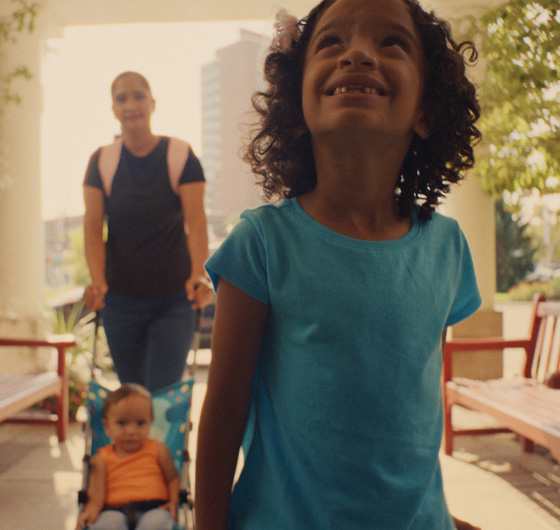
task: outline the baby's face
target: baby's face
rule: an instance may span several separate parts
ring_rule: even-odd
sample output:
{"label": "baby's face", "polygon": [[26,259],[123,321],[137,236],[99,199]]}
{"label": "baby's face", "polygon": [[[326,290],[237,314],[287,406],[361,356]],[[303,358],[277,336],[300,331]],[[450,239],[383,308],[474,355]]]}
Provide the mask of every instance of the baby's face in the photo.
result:
{"label": "baby's face", "polygon": [[152,407],[151,402],[147,397],[139,395],[131,395],[122,399],[110,407],[104,420],[105,431],[113,440],[117,452],[124,455],[131,454],[140,450],[149,433],[152,422]]}

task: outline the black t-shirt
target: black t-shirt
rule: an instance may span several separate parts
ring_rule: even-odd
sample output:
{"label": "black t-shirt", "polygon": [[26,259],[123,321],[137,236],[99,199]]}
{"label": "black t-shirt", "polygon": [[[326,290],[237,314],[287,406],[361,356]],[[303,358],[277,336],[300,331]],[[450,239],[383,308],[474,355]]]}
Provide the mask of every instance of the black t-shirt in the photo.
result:
{"label": "black t-shirt", "polygon": [[[123,146],[120,159],[109,197],[105,195],[105,212],[108,222],[108,237],[106,245],[106,277],[110,291],[131,296],[156,296],[168,294],[181,289],[190,275],[190,264],[180,198],[171,188],[167,166],[168,137],[162,137],[155,149],[145,157],[135,157]],[[200,162],[191,150],[179,182],[180,185],[205,180]],[[83,184],[103,189],[98,167],[99,148],[90,159]]]}

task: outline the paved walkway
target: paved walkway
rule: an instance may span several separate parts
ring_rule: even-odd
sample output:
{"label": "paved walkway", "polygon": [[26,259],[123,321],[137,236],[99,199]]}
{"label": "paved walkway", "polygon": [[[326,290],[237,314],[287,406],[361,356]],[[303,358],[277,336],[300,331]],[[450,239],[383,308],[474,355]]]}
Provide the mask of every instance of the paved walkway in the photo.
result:
{"label": "paved walkway", "polygon": [[[442,456],[442,465],[446,492],[450,508],[453,514],[480,526],[485,530],[560,530],[560,467],[543,451],[530,455],[523,454],[513,435],[496,435],[489,437],[464,437],[456,440],[456,451],[453,457]],[[81,472],[84,438],[79,424],[71,424],[68,440],[59,446],[52,426],[38,426],[5,424],[0,426],[0,530],[73,530],[77,516],[77,492],[81,487],[82,476]],[[194,455],[197,422],[204,393],[207,370],[202,366],[197,371],[192,417],[194,428],[190,438],[191,455]],[[479,422],[479,418],[460,411],[460,421]]]}

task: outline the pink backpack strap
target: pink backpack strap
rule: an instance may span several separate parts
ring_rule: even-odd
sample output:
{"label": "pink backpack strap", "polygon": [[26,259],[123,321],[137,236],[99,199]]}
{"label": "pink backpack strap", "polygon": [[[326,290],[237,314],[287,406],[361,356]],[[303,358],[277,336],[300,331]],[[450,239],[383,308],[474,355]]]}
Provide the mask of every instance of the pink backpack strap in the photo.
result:
{"label": "pink backpack strap", "polygon": [[123,143],[123,138],[118,138],[114,143],[101,147],[98,162],[98,169],[106,196],[110,196],[113,180],[119,164]]}
{"label": "pink backpack strap", "polygon": [[169,140],[167,155],[167,161],[170,184],[174,192],[177,194],[179,193],[179,182],[190,153],[190,145],[186,142],[172,136]]}
{"label": "pink backpack strap", "polygon": [[[110,196],[113,180],[119,164],[123,143],[123,138],[118,138],[114,143],[104,146],[100,149],[100,153],[98,161],[98,168],[106,196]],[[179,192],[179,182],[190,153],[190,145],[186,142],[177,138],[172,137],[169,141],[167,153],[167,161],[169,177],[171,187],[177,195]]]}

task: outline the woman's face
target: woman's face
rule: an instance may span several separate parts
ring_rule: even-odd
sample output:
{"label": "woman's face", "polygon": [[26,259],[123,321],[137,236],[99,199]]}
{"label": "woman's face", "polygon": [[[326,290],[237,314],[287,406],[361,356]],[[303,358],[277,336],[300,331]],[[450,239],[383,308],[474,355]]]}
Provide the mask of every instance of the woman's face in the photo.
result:
{"label": "woman's face", "polygon": [[115,118],[120,122],[123,133],[137,131],[144,129],[150,132],[150,122],[151,116],[155,109],[155,101],[152,96],[151,93],[139,77],[134,75],[126,75],[117,81],[114,87],[112,97],[113,103],[112,107]]}

